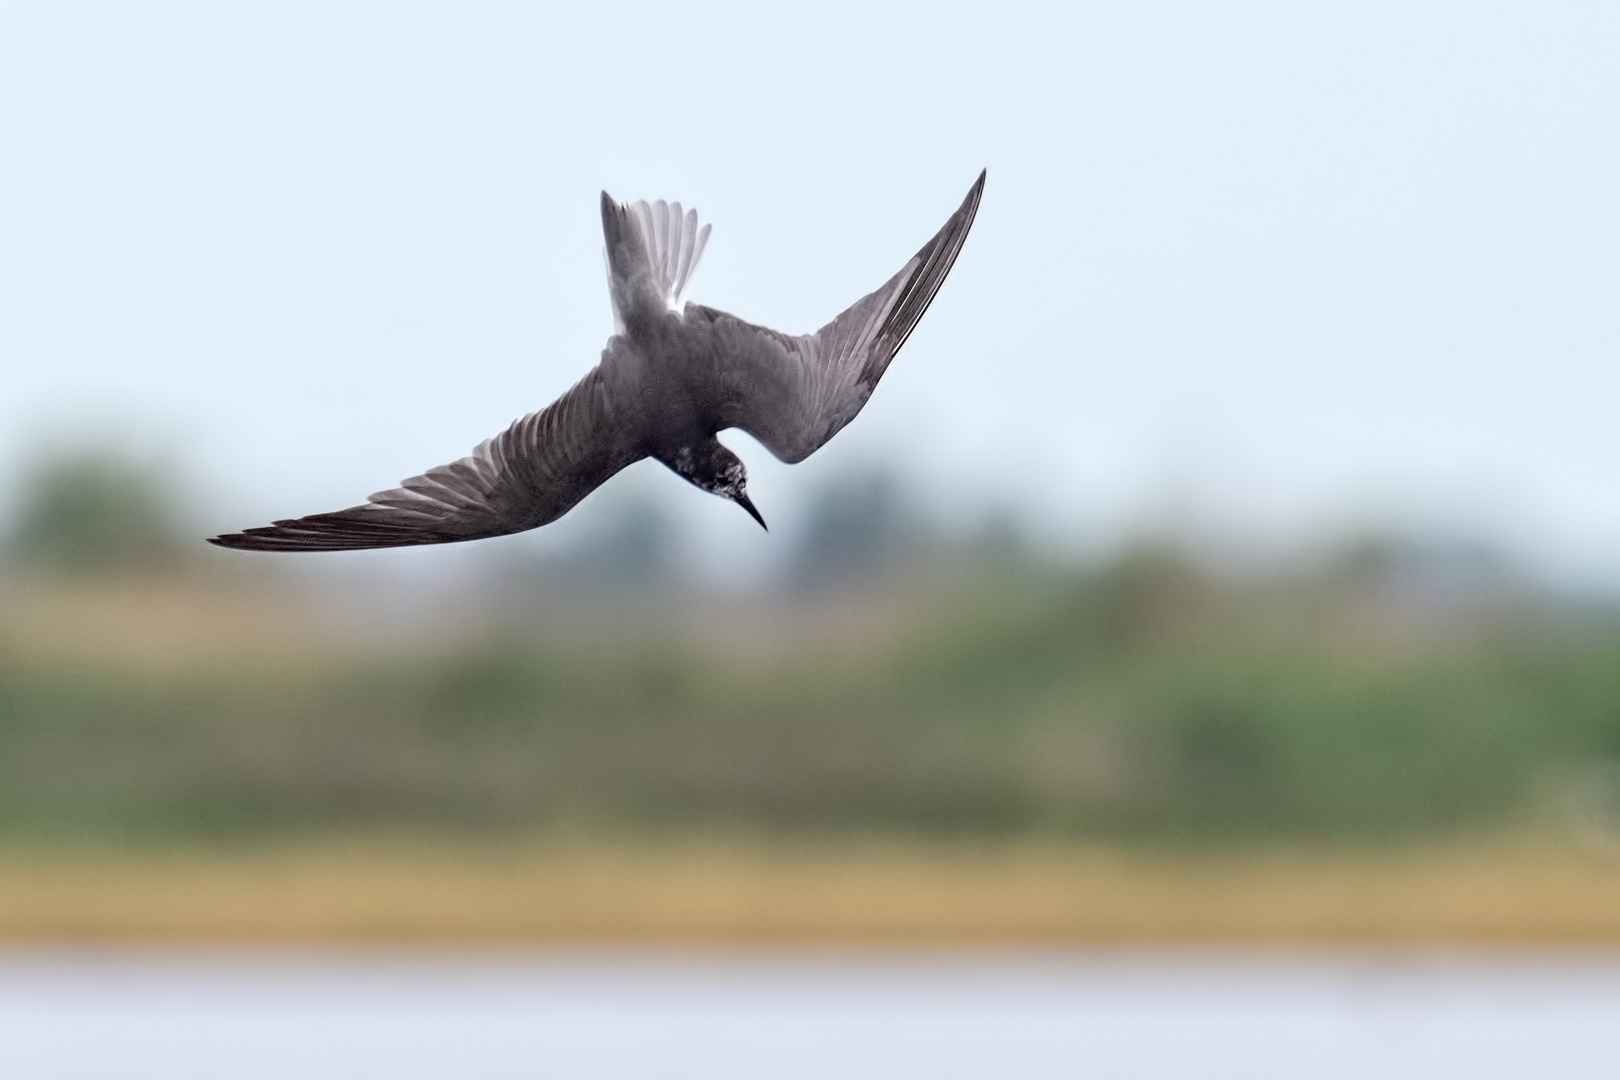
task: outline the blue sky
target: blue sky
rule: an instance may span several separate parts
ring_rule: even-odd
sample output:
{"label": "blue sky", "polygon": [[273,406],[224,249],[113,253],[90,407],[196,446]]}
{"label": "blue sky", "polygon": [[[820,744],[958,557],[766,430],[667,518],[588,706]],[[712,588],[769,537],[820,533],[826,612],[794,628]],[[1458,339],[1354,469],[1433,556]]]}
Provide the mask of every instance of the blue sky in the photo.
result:
{"label": "blue sky", "polygon": [[[1595,3],[1134,4],[521,5],[517,4],[15,5],[0,11],[0,478],[44,442],[120,441],[165,452],[207,496],[205,525],[218,530],[341,505],[456,455],[564,389],[594,363],[611,325],[601,266],[597,193],[684,201],[715,226],[693,298],[790,331],[811,330],[894,271],[952,210],[981,166],[991,170],[981,217],[952,277],[862,416],[821,454],[790,470],[736,432],[766,518],[790,521],[806,490],[871,459],[891,459],[942,512],[1006,503],[1050,537],[1101,541],[1167,517],[1267,544],[1378,524],[1489,535],[1563,573],[1620,582],[1620,137],[1620,7]],[[666,494],[688,525],[730,557],[761,559],[771,543],[743,514],[643,465],[620,484]]]}

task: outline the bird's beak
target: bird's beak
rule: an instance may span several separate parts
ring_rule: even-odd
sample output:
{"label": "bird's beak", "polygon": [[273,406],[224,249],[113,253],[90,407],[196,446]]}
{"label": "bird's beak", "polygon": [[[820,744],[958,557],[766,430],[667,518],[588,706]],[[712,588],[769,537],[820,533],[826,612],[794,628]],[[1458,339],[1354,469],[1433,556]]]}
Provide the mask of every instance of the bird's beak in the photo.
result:
{"label": "bird's beak", "polygon": [[745,493],[740,492],[734,496],[734,501],[744,509],[761,525],[762,529],[769,530],[763,518]]}

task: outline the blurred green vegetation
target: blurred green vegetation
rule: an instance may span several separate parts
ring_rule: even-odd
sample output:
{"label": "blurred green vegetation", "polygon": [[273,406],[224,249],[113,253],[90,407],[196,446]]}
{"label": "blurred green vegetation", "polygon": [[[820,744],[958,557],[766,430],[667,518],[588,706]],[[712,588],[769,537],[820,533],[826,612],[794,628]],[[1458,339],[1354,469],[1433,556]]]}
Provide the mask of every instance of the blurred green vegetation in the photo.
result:
{"label": "blurred green vegetation", "polygon": [[46,456],[37,461],[22,480],[22,499],[4,539],[4,551],[13,565],[29,570],[74,577],[115,575],[170,570],[183,560],[186,543],[182,536],[182,503],[173,481],[158,467],[112,451],[93,449]]}
{"label": "blurred green vegetation", "polygon": [[[667,522],[639,511],[622,521],[623,544],[598,543],[581,579],[612,582],[610,605],[585,590],[515,602],[535,582],[492,563],[490,616],[473,630],[384,646],[358,629],[313,648],[295,624],[283,644],[204,649],[157,666],[133,664],[115,649],[36,646],[39,613],[57,610],[50,588],[83,590],[131,568],[182,617],[197,579],[178,575],[178,503],[155,474],[102,458],[64,458],[35,472],[5,547],[14,565],[48,569],[33,603],[0,610],[0,835],[122,838],[290,836],[371,828],[504,835],[559,829],[732,830],[817,834],[1050,835],[1130,841],[1382,840],[1510,827],[1569,803],[1609,807],[1620,750],[1620,618],[1534,588],[1481,550],[1365,542],[1311,565],[1219,573],[1173,545],[1141,543],[1088,567],[1033,556],[1004,522],[953,548],[908,522],[882,480],[861,481],[814,515],[781,586],[715,600],[706,589],[672,586]],[[256,589],[212,582],[209,603],[251,620],[267,600],[262,576]],[[621,586],[636,574],[667,583],[639,603]],[[147,633],[97,619],[98,639]]]}
{"label": "blurred green vegetation", "polygon": [[749,625],[778,620],[769,649],[678,604],[569,633],[566,616],[547,626],[512,623],[451,645],[398,653],[336,650],[320,663],[251,667],[220,660],[153,671],[76,659],[0,654],[0,830],[16,834],[244,836],[377,827],[503,834],[561,827],[1065,835],[1131,840],[1376,839],[1509,826],[1536,812],[1543,793],[1620,754],[1620,634],[1610,622],[1515,604],[1457,613],[1401,610],[1368,581],[1334,571],[1288,580],[1232,582],[1166,549],[1142,548],[1086,573],[1035,567],[990,576],[961,573],[920,589],[861,599],[859,615],[762,600]]}

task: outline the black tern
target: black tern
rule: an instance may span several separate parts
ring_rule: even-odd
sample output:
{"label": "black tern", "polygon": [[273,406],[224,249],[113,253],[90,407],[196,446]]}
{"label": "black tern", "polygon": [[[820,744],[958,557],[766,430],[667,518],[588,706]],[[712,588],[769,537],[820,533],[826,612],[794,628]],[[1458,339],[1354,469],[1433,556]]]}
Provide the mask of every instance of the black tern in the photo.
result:
{"label": "black tern", "polygon": [[624,467],[650,456],[705,491],[733,500],[764,527],[764,520],[747,495],[744,463],[715,437],[722,429],[741,428],[786,463],[798,463],[820,448],[856,416],[930,304],[964,244],[982,195],[986,175],[982,171],[958,210],[896,275],[813,334],[793,337],[681,299],[710,235],[694,211],[661,201],[620,205],[603,191],[601,206],[615,328],[598,365],[550,406],[522,418],[463,458],[370,496],[362,505],[211,538],[220,547],[272,551],[334,551],[457,542],[517,533],[553,522]]}

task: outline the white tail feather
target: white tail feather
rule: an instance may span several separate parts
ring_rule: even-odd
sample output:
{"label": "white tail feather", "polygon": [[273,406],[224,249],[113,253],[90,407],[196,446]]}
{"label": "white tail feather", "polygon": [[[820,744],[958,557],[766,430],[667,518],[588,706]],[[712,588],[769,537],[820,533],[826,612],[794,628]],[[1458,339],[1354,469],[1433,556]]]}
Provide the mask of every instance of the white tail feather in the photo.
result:
{"label": "white tail feather", "polygon": [[702,255],[710,232],[710,225],[699,226],[696,210],[684,211],[680,203],[670,204],[660,200],[650,204],[643,201],[631,204],[629,218],[635,222],[645,248],[655,286],[664,302],[673,310],[682,310],[681,296]]}

